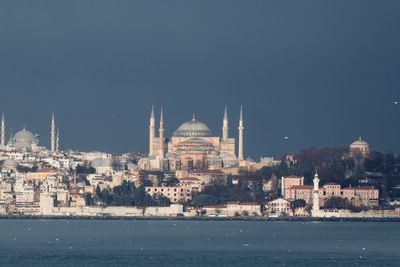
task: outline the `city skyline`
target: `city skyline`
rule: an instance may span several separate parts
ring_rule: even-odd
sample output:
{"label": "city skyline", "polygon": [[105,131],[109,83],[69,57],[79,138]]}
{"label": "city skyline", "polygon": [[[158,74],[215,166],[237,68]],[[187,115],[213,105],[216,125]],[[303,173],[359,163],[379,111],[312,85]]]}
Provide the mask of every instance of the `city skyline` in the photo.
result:
{"label": "city skyline", "polygon": [[[3,130],[5,135],[5,143],[7,144],[16,133],[21,130],[28,130],[38,137],[39,145],[47,147],[50,151],[61,150],[95,151],[101,151],[115,154],[128,152],[149,153],[148,142],[148,136],[144,139],[145,147],[143,150],[133,150],[135,149],[120,151],[100,150],[95,147],[84,150],[74,147],[65,147],[59,137],[60,129],[58,120],[55,116],[54,110],[49,114],[51,114],[48,133],[42,134],[31,129],[35,129],[26,126],[30,124],[25,123],[20,129],[14,128],[8,126],[8,120],[5,124],[4,130],[2,129],[2,139],[3,137]],[[239,121],[234,121],[229,114],[229,136],[235,139],[239,140],[239,123],[241,116],[237,116]],[[210,127],[215,136],[219,136],[223,141],[225,134],[224,135],[225,121],[228,111],[228,107],[226,104],[225,107],[219,128],[217,131]],[[154,105],[151,105],[151,110],[155,120],[156,131],[158,132],[159,130],[161,120],[161,116],[164,117],[164,108],[162,106],[159,108],[160,114],[156,115],[155,109]],[[299,150],[311,147],[346,146],[359,138],[365,139],[363,135],[360,135],[352,140],[347,144],[323,144],[319,146],[307,145],[299,148]],[[259,156],[282,156],[286,153],[296,153],[300,151],[288,150],[279,155],[275,154],[262,154]],[[181,124],[190,120],[180,122],[177,127],[169,131],[164,135],[167,139],[171,137],[176,129]],[[244,154],[244,158],[251,158],[258,160],[247,152],[247,146]],[[3,122],[7,120],[4,112],[2,112],[1,121],[3,126]],[[288,142],[289,136],[283,136],[281,142]],[[195,120],[196,113],[192,113],[192,120]],[[391,152],[396,153],[397,151],[390,150],[382,152]],[[245,143],[247,143],[246,137],[244,137]],[[240,105],[240,111],[242,109],[242,105]],[[162,120],[165,126],[164,118]],[[169,125],[169,122],[165,123]],[[380,149],[374,149],[378,151]],[[164,132],[165,129],[163,125]]]}

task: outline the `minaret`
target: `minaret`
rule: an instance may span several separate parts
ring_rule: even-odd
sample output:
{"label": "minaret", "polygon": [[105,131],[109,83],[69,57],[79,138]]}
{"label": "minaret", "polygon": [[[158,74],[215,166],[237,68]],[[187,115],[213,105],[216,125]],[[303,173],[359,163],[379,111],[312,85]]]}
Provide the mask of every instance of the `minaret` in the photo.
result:
{"label": "minaret", "polygon": [[164,127],[163,110],[161,107],[160,118],[160,126],[159,131],[160,153],[160,158],[163,159],[164,159]]}
{"label": "minaret", "polygon": [[150,118],[149,133],[149,156],[153,156],[154,154],[154,147],[155,129],[155,121],[154,110],[154,106],[152,106],[151,114]]}
{"label": "minaret", "polygon": [[241,105],[240,112],[240,117],[238,131],[239,129],[239,141],[238,156],[238,160],[240,161],[244,160],[243,151],[243,136],[244,132],[243,117],[243,110]]}
{"label": "minaret", "polygon": [[56,150],[58,153],[59,149],[59,127],[57,130],[56,145]]}
{"label": "minaret", "polygon": [[317,171],[316,172],[313,181],[314,188],[313,189],[313,202],[312,211],[314,212],[318,212],[320,208],[319,205],[319,180],[320,182]]}
{"label": "minaret", "polygon": [[6,140],[5,129],[5,124],[4,113],[2,113],[1,128],[1,145],[4,146],[6,145],[5,140]]}
{"label": "minaret", "polygon": [[13,132],[11,127],[10,129],[10,134],[9,139],[9,143],[11,143],[13,136]]}
{"label": "minaret", "polygon": [[54,111],[52,113],[51,131],[51,151],[54,152],[56,151],[56,126],[55,122]]}
{"label": "minaret", "polygon": [[223,125],[222,129],[223,133],[223,139],[225,142],[228,138],[228,129],[229,131],[228,123],[228,119],[227,106],[225,106],[225,109],[223,121]]}

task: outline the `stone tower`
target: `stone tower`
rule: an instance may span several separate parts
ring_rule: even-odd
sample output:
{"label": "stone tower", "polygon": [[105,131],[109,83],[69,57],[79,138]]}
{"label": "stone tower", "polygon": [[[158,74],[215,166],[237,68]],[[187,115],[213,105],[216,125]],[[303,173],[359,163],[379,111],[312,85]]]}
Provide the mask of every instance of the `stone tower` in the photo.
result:
{"label": "stone tower", "polygon": [[314,185],[313,192],[313,202],[312,211],[314,212],[318,212],[320,208],[319,203],[319,179],[318,174],[316,171],[313,181],[313,187]]}
{"label": "stone tower", "polygon": [[5,139],[6,141],[5,128],[5,124],[4,113],[2,113],[1,122],[1,145],[4,146],[6,145]]}
{"label": "stone tower", "polygon": [[54,152],[56,151],[56,141],[57,143],[56,136],[56,126],[54,112],[52,112],[51,130],[51,151]]}
{"label": "stone tower", "polygon": [[56,145],[56,151],[59,151],[59,127],[57,130]]}
{"label": "stone tower", "polygon": [[239,131],[239,135],[238,146],[239,146],[238,151],[238,160],[240,161],[244,160],[243,151],[243,138],[244,132],[243,115],[243,109],[241,105],[240,112],[240,117],[238,131]]}
{"label": "stone tower", "polygon": [[222,129],[223,133],[223,139],[225,142],[228,138],[228,134],[229,128],[228,123],[228,119],[227,106],[225,106],[224,116],[223,121],[223,125]]}
{"label": "stone tower", "polygon": [[164,143],[165,145],[164,138],[165,140],[164,133],[164,127],[163,110],[161,107],[160,118],[160,124],[159,133],[160,151],[160,159],[164,159],[164,150],[165,152]]}
{"label": "stone tower", "polygon": [[154,147],[155,129],[155,121],[154,110],[154,106],[152,106],[151,114],[150,116],[149,133],[149,156],[153,156],[154,154]]}

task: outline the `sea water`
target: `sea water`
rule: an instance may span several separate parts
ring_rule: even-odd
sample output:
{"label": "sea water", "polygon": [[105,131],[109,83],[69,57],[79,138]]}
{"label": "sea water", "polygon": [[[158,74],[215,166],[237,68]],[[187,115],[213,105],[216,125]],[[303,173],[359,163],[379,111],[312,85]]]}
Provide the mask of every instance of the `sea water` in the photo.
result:
{"label": "sea water", "polygon": [[340,266],[400,266],[400,224],[393,222],[310,222],[248,221],[183,221],[161,220],[7,220],[0,220],[0,266],[133,266]]}

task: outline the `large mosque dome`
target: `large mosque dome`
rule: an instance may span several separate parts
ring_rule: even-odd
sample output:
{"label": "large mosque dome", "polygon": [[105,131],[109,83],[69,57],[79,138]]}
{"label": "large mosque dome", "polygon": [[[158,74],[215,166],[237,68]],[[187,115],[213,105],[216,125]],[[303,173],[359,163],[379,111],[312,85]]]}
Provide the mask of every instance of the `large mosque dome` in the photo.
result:
{"label": "large mosque dome", "polygon": [[10,145],[11,145],[17,148],[31,148],[38,145],[38,141],[34,134],[24,128],[24,129],[16,133],[12,139],[11,140]]}
{"label": "large mosque dome", "polygon": [[212,131],[208,128],[208,126],[201,122],[196,120],[194,116],[193,119],[182,124],[173,134],[174,137],[209,137],[213,136],[213,135]]}

